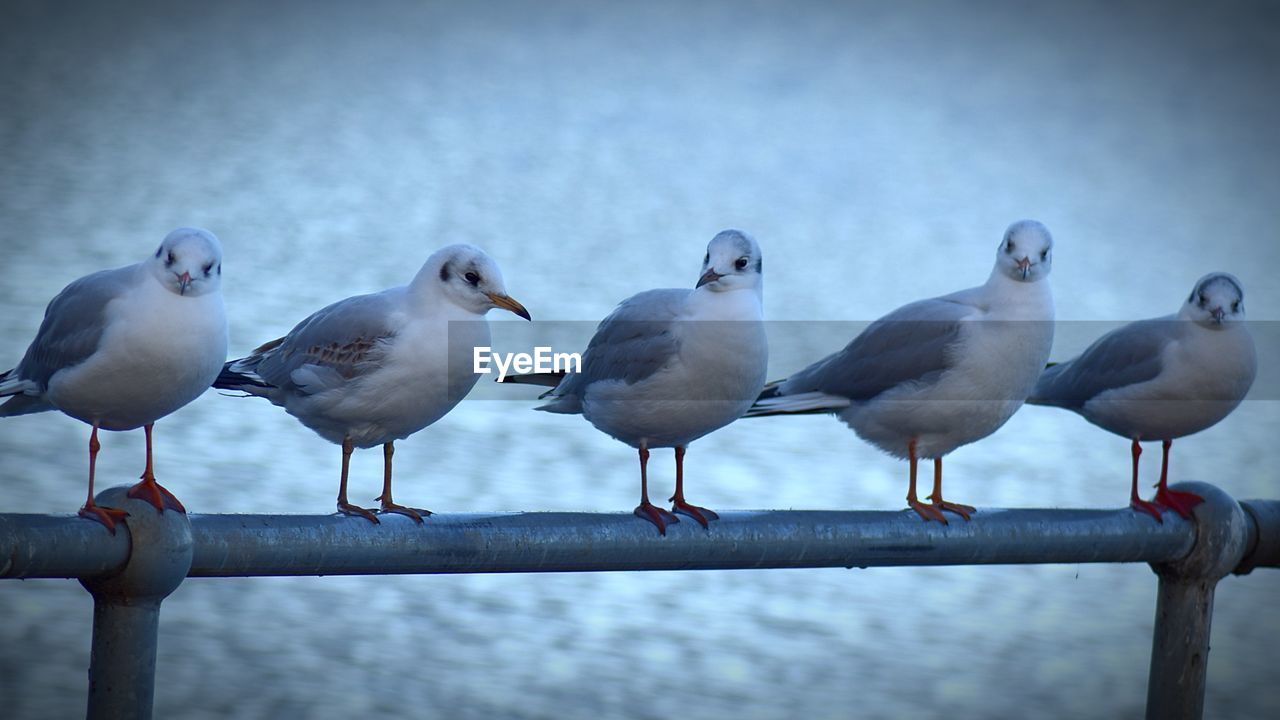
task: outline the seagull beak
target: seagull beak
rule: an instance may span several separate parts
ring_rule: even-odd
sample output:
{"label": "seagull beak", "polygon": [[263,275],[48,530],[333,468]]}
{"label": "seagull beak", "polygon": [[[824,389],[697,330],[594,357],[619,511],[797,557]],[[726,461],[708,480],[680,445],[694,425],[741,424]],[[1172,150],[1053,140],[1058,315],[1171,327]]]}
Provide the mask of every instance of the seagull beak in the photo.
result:
{"label": "seagull beak", "polygon": [[180,290],[180,295],[184,295],[186,290],[189,288],[192,280],[189,272],[185,271],[182,274],[177,276]]}
{"label": "seagull beak", "polygon": [[1029,257],[1024,257],[1019,261],[1017,266],[1021,273],[1023,280],[1026,280],[1031,264]]}
{"label": "seagull beak", "polygon": [[1225,311],[1220,307],[1213,309],[1210,313],[1215,323],[1219,324],[1223,323],[1225,316]]}
{"label": "seagull beak", "polygon": [[524,306],[513,298],[509,296],[492,293],[485,293],[490,300],[498,307],[509,311],[527,320],[531,320],[531,316]]}
{"label": "seagull beak", "polygon": [[708,269],[700,278],[695,287],[695,288],[699,288],[709,283],[719,280],[724,275],[717,272],[713,269]]}

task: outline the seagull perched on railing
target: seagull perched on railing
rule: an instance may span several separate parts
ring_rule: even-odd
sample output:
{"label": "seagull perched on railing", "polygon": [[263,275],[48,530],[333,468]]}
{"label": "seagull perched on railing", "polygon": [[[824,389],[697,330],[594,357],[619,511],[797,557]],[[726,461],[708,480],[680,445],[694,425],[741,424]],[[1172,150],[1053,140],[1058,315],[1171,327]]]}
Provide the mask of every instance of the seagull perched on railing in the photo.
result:
{"label": "seagull perched on railing", "polygon": [[[1030,220],[1014,223],[1007,230],[998,249],[994,268],[985,285],[909,304],[877,320],[840,351],[787,378],[768,385],[746,417],[786,414],[834,413],[864,439],[889,454],[909,460],[908,504],[925,520],[945,522],[944,509],[968,518],[975,508],[942,499],[942,457],[958,447],[982,439],[1002,426],[1022,404],[1045,364],[1052,346],[1054,309],[1048,278],[1052,263],[1052,238],[1044,225]],[[916,498],[917,458],[934,459],[934,484],[929,505]]]}
{"label": "seagull perched on railing", "polygon": [[89,445],[88,498],[78,514],[100,521],[114,534],[115,522],[128,514],[122,510],[95,505],[94,478],[98,445],[97,430],[124,431],[144,427],[146,439],[146,459],[141,481],[128,490],[128,496],[145,500],[162,512],[165,508],[186,512],[176,497],[156,482],[152,460],[152,429],[154,422],[191,402],[209,388],[227,356],[228,328],[221,291],[222,251],[217,237],[204,229],[180,228],[168,234],[152,256],[137,264],[92,273],[69,284],[49,303],[37,335],[18,366],[0,375],[0,396],[11,396],[0,408],[0,416],[12,416],[55,409],[92,426]]}
{"label": "seagull perched on railing", "polygon": [[667,525],[678,521],[674,514],[651,504],[647,491],[647,463],[650,448],[674,448],[676,464],[675,492],[671,498],[674,512],[687,515],[705,527],[719,516],[714,511],[688,503],[683,493],[683,460],[686,447],[693,441],[736,420],[749,407],[765,383],[768,355],[762,308],[762,256],[757,242],[738,230],[724,230],[710,241],[699,278],[694,289],[654,289],[629,297],[601,322],[582,357],[581,373],[540,374],[508,377],[509,382],[554,385],[543,397],[552,401],[535,409],[554,413],[581,414],[597,429],[639,450],[642,498],[634,514],[653,523],[664,536]]}
{"label": "seagull perched on railing", "polygon": [[337,505],[340,513],[363,516],[375,524],[380,522],[372,511],[347,502],[348,463],[354,448],[384,447],[384,471],[380,511],[404,514],[420,524],[429,511],[394,504],[391,489],[393,444],[442,418],[471,390],[478,378],[473,366],[474,347],[490,345],[490,330],[484,315],[492,308],[502,308],[530,320],[529,311],[507,294],[499,266],[478,247],[463,244],[447,246],[432,254],[408,285],[347,298],[325,307],[297,324],[286,336],[263,345],[244,358],[228,362],[213,386],[267,398],[324,438],[342,446],[342,463]]}
{"label": "seagull perched on railing", "polygon": [[[1242,284],[1232,275],[1219,272],[1202,276],[1177,314],[1130,323],[1102,336],[1075,359],[1046,368],[1027,402],[1070,409],[1094,424],[1131,440],[1132,469],[1131,506],[1161,519],[1160,505],[1172,509],[1184,517],[1203,499],[1194,493],[1171,490],[1167,487],[1168,457],[1172,440],[1204,430],[1226,417],[1244,399],[1256,375],[1256,354],[1253,340],[1245,324]],[[1154,503],[1140,500],[1137,488],[1140,440],[1162,441],[1162,466]]]}

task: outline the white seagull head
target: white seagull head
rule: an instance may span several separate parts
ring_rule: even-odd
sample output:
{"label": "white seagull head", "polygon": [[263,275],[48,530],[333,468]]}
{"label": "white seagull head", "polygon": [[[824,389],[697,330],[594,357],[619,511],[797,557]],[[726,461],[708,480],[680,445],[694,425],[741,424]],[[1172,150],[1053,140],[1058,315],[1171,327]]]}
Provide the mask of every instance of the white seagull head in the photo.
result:
{"label": "white seagull head", "polygon": [[746,233],[731,229],[722,231],[710,241],[696,288],[706,287],[709,291],[720,292],[738,289],[762,289],[762,255],[759,245]]}
{"label": "white seagull head", "polygon": [[1205,327],[1220,329],[1234,322],[1243,321],[1245,317],[1242,286],[1237,278],[1225,272],[1215,272],[1206,275],[1199,280],[1182,308],[1181,315]]}
{"label": "white seagull head", "polygon": [[493,308],[505,309],[527,320],[532,319],[525,307],[507,294],[501,272],[495,261],[477,247],[467,244],[455,244],[443,248],[430,255],[414,283],[436,283],[439,292],[459,307],[481,316]]}
{"label": "white seagull head", "polygon": [[1052,254],[1053,240],[1047,228],[1042,224],[1033,220],[1021,220],[1009,226],[998,249],[996,263],[1001,273],[1016,281],[1023,282],[1035,282],[1048,276],[1052,266]]}
{"label": "white seagull head", "polygon": [[213,233],[199,228],[182,227],[169,233],[147,263],[149,269],[161,284],[175,294],[195,297],[219,291],[222,269],[222,251],[219,241]]}

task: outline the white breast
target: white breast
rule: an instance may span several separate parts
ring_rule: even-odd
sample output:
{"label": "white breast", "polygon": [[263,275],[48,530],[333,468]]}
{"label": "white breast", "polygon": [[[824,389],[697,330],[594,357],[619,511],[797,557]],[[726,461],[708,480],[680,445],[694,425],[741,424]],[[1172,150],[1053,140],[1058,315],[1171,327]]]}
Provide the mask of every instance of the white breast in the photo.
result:
{"label": "white breast", "polygon": [[1052,347],[1054,310],[1048,282],[1021,283],[999,276],[985,286],[965,293],[976,309],[968,319],[954,357],[955,364],[933,384],[904,384],[865,403],[855,403],[839,415],[858,435],[896,457],[906,457],[908,443],[915,438],[917,457],[936,458],[997,431],[1021,407],[1047,362]]}
{"label": "white breast", "polygon": [[1256,375],[1256,350],[1251,336],[1243,324],[1215,330],[1188,322],[1190,327],[1183,337],[1165,346],[1162,372],[1150,381],[1105,392],[1085,404],[1081,414],[1095,424],[1125,437],[1152,440],[1173,439],[1204,430],[1222,420],[1244,399]]}
{"label": "white breast", "polygon": [[348,436],[357,447],[371,447],[407,437],[442,418],[467,395],[478,379],[472,364],[474,346],[490,344],[489,325],[483,317],[448,304],[424,317],[411,317],[401,326],[392,340],[381,367],[321,395],[304,399],[307,408],[294,413],[306,425],[336,443]]}
{"label": "white breast", "polygon": [[679,352],[664,369],[645,379],[630,385],[618,380],[591,384],[584,398],[583,414],[596,428],[632,446],[661,447],[683,446],[739,418],[758,396],[766,380],[768,351],[759,297],[755,292],[744,290],[719,293],[694,291],[674,329],[679,339]]}
{"label": "white breast", "polygon": [[177,295],[148,278],[137,287],[110,302],[105,311],[106,326],[97,351],[83,363],[55,374],[50,381],[47,396],[56,407],[85,422],[99,422],[104,429],[127,430],[151,423],[189,403],[209,388],[227,358],[228,330],[222,295],[216,292],[194,297]]}

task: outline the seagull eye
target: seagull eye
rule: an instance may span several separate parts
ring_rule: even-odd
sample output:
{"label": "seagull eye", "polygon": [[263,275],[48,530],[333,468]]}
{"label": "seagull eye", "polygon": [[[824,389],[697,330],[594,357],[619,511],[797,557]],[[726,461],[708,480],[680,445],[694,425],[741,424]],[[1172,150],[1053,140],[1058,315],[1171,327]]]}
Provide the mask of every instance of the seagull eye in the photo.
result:
{"label": "seagull eye", "polygon": [[709,252],[704,256],[704,260],[703,264],[705,265],[709,263]]}
{"label": "seagull eye", "polygon": [[480,277],[476,272],[469,271],[464,274],[464,278],[466,282],[474,286],[479,284]]}
{"label": "seagull eye", "polygon": [[735,262],[735,268],[740,271],[746,269],[748,262],[748,258],[744,256],[739,258]]}
{"label": "seagull eye", "polygon": [[1237,300],[1232,303],[1232,312],[1235,313],[1239,312],[1240,308],[1240,301]]}
{"label": "seagull eye", "polygon": [[1012,254],[1015,249],[1015,243],[1009,238],[1006,242],[1006,248],[1005,250],[1007,254]]}
{"label": "seagull eye", "polygon": [[1198,305],[1203,306],[1208,302],[1206,297],[1202,292],[1198,298]]}
{"label": "seagull eye", "polygon": [[1040,257],[1041,261],[1047,261],[1048,249],[1044,250],[1040,253]]}
{"label": "seagull eye", "polygon": [[169,251],[167,258],[165,263],[166,267],[172,266],[175,263],[176,259],[173,252]]}
{"label": "seagull eye", "polygon": [[209,276],[213,269],[213,263],[211,262],[204,265],[202,269],[205,276]]}

